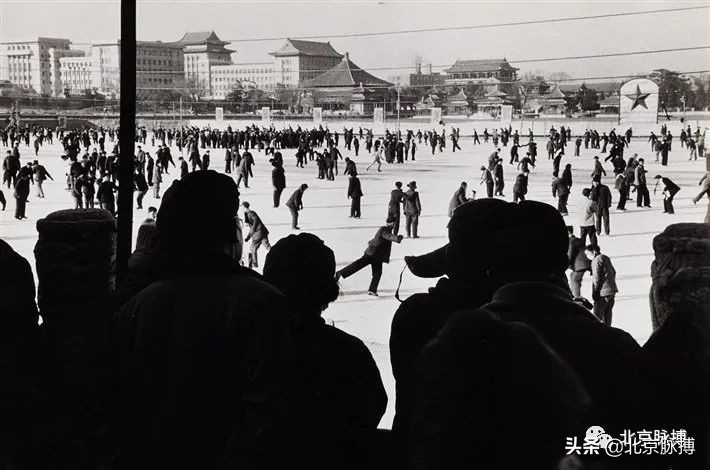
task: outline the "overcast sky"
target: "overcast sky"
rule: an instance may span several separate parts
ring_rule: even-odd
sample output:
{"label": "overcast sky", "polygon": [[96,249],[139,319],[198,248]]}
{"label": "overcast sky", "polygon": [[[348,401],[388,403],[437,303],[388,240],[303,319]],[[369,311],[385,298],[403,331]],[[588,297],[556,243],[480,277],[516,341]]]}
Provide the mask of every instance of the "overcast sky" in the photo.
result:
{"label": "overcast sky", "polygon": [[[286,3],[219,1],[146,1],[138,0],[138,39],[170,41],[177,40],[187,31],[214,30],[224,40],[235,39],[339,34],[473,25],[705,5],[709,2],[600,2],[470,2],[460,3],[437,1],[409,3],[355,1],[343,3],[290,2]],[[332,38],[331,43],[340,53],[349,52],[352,60],[363,68],[412,66],[415,56],[421,56],[435,65],[451,65],[457,58],[468,59],[505,57],[515,65],[515,60],[710,45],[710,10],[689,11],[539,25],[532,25],[463,31],[435,32],[353,38]],[[0,41],[18,40],[43,36],[68,38],[77,43],[116,39],[120,33],[120,1],[22,0],[0,0]],[[627,57],[518,64],[522,72],[533,70],[565,71],[574,77],[590,77],[643,72],[662,67],[683,71],[710,70],[710,50]],[[233,56],[234,62],[262,62],[271,60],[268,52],[278,49],[284,41],[236,42],[229,47],[237,51]],[[375,74],[383,77],[399,71],[375,70]]]}

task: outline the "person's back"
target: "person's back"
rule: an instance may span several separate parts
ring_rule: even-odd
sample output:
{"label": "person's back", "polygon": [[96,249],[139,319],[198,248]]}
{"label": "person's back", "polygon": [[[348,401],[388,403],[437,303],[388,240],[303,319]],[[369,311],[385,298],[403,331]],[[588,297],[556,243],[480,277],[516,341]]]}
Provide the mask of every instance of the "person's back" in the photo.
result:
{"label": "person's back", "polygon": [[530,233],[529,242],[535,249],[517,253],[515,257],[501,258],[495,266],[496,275],[501,276],[501,287],[495,293],[491,301],[481,307],[505,320],[524,323],[536,329],[555,352],[574,368],[593,400],[593,418],[597,420],[594,424],[605,423],[607,431],[613,435],[636,424],[635,420],[644,412],[644,398],[640,395],[646,377],[642,366],[639,346],[629,334],[621,330],[604,325],[587,310],[573,301],[565,277],[565,271],[569,264],[568,253],[569,239],[564,220],[554,208],[542,203],[528,201],[520,204],[520,211],[513,217],[516,221],[509,231],[499,234],[499,243],[514,239],[520,233]]}
{"label": "person's back", "polygon": [[275,461],[281,457],[281,436],[286,430],[282,389],[285,385],[287,352],[289,347],[288,321],[284,311],[283,295],[250,270],[240,267],[236,260],[238,190],[229,177],[207,170],[193,173],[178,181],[166,192],[158,217],[161,245],[160,279],[131,299],[121,310],[114,327],[120,364],[129,398],[126,433],[127,445],[122,456],[129,467],[213,468],[222,464],[228,453],[230,460],[247,461],[253,459]]}
{"label": "person's back", "polygon": [[402,302],[395,313],[392,322],[390,341],[390,357],[396,385],[396,412],[392,429],[403,437],[411,431],[411,415],[414,404],[414,383],[421,351],[446,323],[455,311],[467,308],[475,308],[489,301],[497,286],[479,268],[482,261],[493,253],[485,248],[498,228],[508,223],[505,217],[500,217],[498,210],[507,203],[494,199],[482,199],[470,202],[460,207],[453,215],[449,224],[449,245],[426,255],[418,257],[405,257],[405,261],[415,275],[426,277],[437,277],[447,274],[448,278],[439,279],[435,287],[424,293],[414,294]]}
{"label": "person's back", "polygon": [[412,189],[410,189],[404,193],[404,205],[403,210],[404,214],[414,214],[418,215],[420,213],[421,209],[419,197],[419,193]]}
{"label": "person's back", "polygon": [[427,469],[553,469],[565,454],[565,437],[577,435],[589,405],[589,397],[571,367],[549,348],[541,337],[530,327],[522,324],[504,321],[485,311],[467,310],[456,314],[451,320],[424,349],[418,378],[412,437],[409,441],[408,468]]}
{"label": "person's back", "polygon": [[322,310],[338,298],[339,288],[334,278],[336,265],[333,252],[317,237],[306,233],[287,237],[276,243],[267,256],[264,272],[265,279],[284,292],[290,306],[292,347],[290,354],[291,386],[289,392],[289,405],[293,421],[292,466],[322,469],[355,467],[371,457],[375,432],[386,407],[387,398],[378,369],[370,352],[361,340],[325,323],[321,316]]}

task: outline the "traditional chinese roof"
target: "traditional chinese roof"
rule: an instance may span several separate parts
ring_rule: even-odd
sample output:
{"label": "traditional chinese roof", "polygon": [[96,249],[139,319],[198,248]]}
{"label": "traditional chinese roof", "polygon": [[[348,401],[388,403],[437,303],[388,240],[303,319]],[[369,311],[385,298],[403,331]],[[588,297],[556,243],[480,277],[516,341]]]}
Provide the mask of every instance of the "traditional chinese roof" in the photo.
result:
{"label": "traditional chinese roof", "polygon": [[347,52],[340,63],[324,73],[304,83],[303,87],[310,88],[349,87],[375,87],[384,88],[392,86],[394,84],[378,78],[363,70],[349,59]]}
{"label": "traditional chinese roof", "polygon": [[227,42],[223,41],[218,37],[214,31],[204,31],[200,32],[189,32],[185,33],[183,37],[177,42],[186,45],[195,45],[208,43],[224,45],[228,44]]}
{"label": "traditional chinese roof", "polygon": [[621,86],[621,82],[598,82],[586,83],[562,83],[557,86],[565,94],[575,93],[583,86],[589,89],[592,89],[598,92],[607,94],[617,93]]}
{"label": "traditional chinese roof", "polygon": [[542,98],[547,99],[564,99],[565,97],[564,93],[560,90],[559,86],[555,86],[550,92],[544,95],[542,95]]}
{"label": "traditional chinese roof", "polygon": [[452,73],[485,72],[490,72],[502,70],[518,70],[518,69],[510,65],[505,58],[501,59],[487,59],[465,60],[458,60],[449,68],[444,71],[450,74]]}
{"label": "traditional chinese roof", "polygon": [[453,107],[460,106],[468,106],[469,102],[468,103],[468,98],[462,89],[454,95],[449,96],[446,101],[445,106]]}
{"label": "traditional chinese roof", "polygon": [[339,58],[344,57],[334,49],[329,42],[322,42],[299,40],[291,39],[287,39],[283,46],[278,51],[272,52],[270,54],[277,57],[297,56],[300,55],[322,57],[335,57]]}
{"label": "traditional chinese roof", "polygon": [[488,98],[496,98],[494,97],[503,98],[508,96],[508,95],[498,89],[495,89],[491,91],[487,93],[486,93],[485,97]]}

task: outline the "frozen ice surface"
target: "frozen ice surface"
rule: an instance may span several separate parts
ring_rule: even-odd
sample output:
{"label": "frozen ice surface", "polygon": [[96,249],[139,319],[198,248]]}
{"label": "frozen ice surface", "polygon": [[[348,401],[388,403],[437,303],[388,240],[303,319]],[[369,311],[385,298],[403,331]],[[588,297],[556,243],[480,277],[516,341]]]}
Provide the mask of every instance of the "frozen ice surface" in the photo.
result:
{"label": "frozen ice surface", "polygon": [[[389,193],[396,181],[417,181],[423,209],[417,240],[406,239],[393,247],[391,264],[385,265],[378,298],[367,296],[370,273],[367,269],[341,282],[342,296],[323,313],[327,321],[363,340],[375,356],[390,399],[381,426],[390,427],[394,411],[394,382],[390,369],[388,341],[392,316],[398,306],[394,294],[405,255],[423,254],[446,243],[448,201],[463,180],[482,197],[486,188],[479,186],[481,166],[493,150],[492,143],[473,146],[471,137],[463,137],[459,143],[463,150],[452,153],[449,138],[444,153],[432,155],[430,147],[420,144],[414,162],[409,161],[402,165],[383,165],[382,173],[364,170],[371,160],[362,141],[359,157],[343,148],[342,127],[373,127],[370,123],[328,122],[330,130],[340,132],[340,151],[357,162],[364,194],[361,219],[350,219],[346,177],[342,175],[344,164],[340,162],[340,174],[334,182],[316,179],[317,170],[313,161],[304,170],[295,166],[295,149],[283,150],[287,181],[283,202],[302,182],[309,185],[299,223],[302,231],[317,234],[334,250],[339,268],[361,256],[368,242],[386,217]],[[661,124],[634,126],[635,137],[625,155],[637,153],[646,160],[649,185],[652,192],[656,173],[667,176],[683,188],[675,199],[676,214],[663,214],[661,191],[651,196],[653,209],[640,209],[630,200],[625,214],[614,212],[618,194],[613,188],[612,164],[605,164],[608,175],[603,182],[612,188],[611,237],[600,237],[599,243],[604,253],[610,256],[617,270],[619,291],[614,312],[614,325],[627,331],[640,343],[645,342],[651,331],[648,295],[651,282],[650,265],[653,257],[652,238],[670,224],[680,222],[703,222],[707,201],[694,205],[690,199],[700,190],[697,184],[705,169],[705,159],[689,162],[687,150],[679,146],[680,123],[674,121],[667,125],[675,137],[667,168],[656,163],[646,137],[652,128],[657,134]],[[42,147],[35,158],[33,148],[20,145],[22,164],[38,158],[55,179],[44,184],[46,199],[37,199],[32,188],[25,221],[18,221],[13,218],[15,202],[11,190],[3,187],[8,203],[6,211],[0,213],[0,236],[34,265],[33,249],[37,238],[35,222],[52,211],[73,207],[72,197],[64,188],[67,165],[60,157],[62,148],[56,144]],[[248,188],[241,187],[241,200],[250,202],[268,227],[272,244],[291,233],[289,210],[285,207],[274,209],[271,202],[271,167],[263,153],[255,152],[254,178]],[[573,157],[573,139],[561,164],[572,163],[574,183],[569,202],[568,224],[577,225],[576,213],[583,187],[589,184],[594,155],[605,157],[596,150],[582,148],[581,157]],[[547,158],[544,137],[535,137],[538,144],[538,165],[530,174],[528,198],[555,204],[550,188],[551,162]],[[436,280],[418,279],[405,270],[401,292],[402,297],[427,290]],[[460,127],[462,136],[470,134],[475,126],[480,136],[485,128],[501,127],[497,122],[446,122],[447,135],[453,126]],[[621,134],[629,127],[610,122],[571,121],[574,132],[582,132],[588,126],[607,132],[614,126]],[[509,147],[500,147],[505,164],[506,196],[511,201],[516,166],[508,165]],[[149,207],[161,204],[148,191],[141,211],[134,211],[134,236]],[[224,171],[224,149],[212,149],[211,169]],[[432,128],[426,120],[402,122],[402,131]],[[538,135],[567,121],[536,122],[534,129]],[[163,192],[180,172],[171,167],[163,182]],[[582,294],[591,299],[590,280],[585,276]],[[512,250],[527,250],[524,233]],[[224,128],[224,123],[201,121],[192,124]],[[527,142],[528,121],[522,124],[521,143]],[[295,128],[299,123],[274,121],[278,128],[291,124]],[[230,123],[235,127],[246,126],[245,120]],[[146,151],[156,155],[149,138]],[[172,152],[176,162],[179,152],[174,146]],[[520,129],[520,122],[513,122],[513,129]],[[302,121],[302,127],[311,127],[310,122]],[[701,131],[708,122],[700,122]],[[696,121],[690,121],[694,130]]]}

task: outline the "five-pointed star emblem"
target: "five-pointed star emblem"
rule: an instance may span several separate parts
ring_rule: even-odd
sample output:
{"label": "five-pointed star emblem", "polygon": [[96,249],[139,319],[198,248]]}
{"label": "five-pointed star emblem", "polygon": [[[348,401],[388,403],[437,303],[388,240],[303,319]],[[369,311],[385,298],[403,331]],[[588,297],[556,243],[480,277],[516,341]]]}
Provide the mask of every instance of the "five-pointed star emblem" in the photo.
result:
{"label": "five-pointed star emblem", "polygon": [[628,98],[634,101],[632,105],[631,110],[633,110],[640,105],[647,109],[648,109],[645,101],[651,93],[641,93],[640,87],[638,84],[636,90],[636,95],[626,95],[627,99]]}

